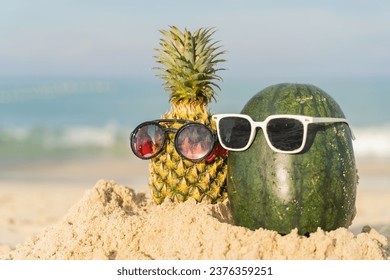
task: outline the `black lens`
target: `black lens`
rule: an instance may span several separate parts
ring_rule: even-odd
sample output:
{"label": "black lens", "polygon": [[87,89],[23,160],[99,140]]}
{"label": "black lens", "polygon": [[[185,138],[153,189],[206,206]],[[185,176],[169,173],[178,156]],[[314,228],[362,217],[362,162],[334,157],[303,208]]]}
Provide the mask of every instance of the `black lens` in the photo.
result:
{"label": "black lens", "polygon": [[212,151],[214,144],[214,138],[213,134],[210,129],[206,126],[201,124],[193,124],[184,125],[177,133],[175,139],[175,144],[178,151],[184,158],[195,161],[200,160],[204,158]]}
{"label": "black lens", "polygon": [[219,128],[220,140],[227,148],[236,149],[240,149],[245,147],[248,143],[250,137],[251,129],[251,124],[247,119],[238,117],[223,117],[219,122]]}
{"label": "black lens", "polygon": [[155,124],[146,124],[134,129],[136,130],[132,133],[131,142],[133,152],[139,157],[143,159],[148,159],[154,156],[161,151],[162,147],[163,148],[165,137],[163,129],[159,126]]}
{"label": "black lens", "polygon": [[293,151],[301,147],[303,139],[304,128],[302,123],[298,120],[286,118],[280,118],[276,119],[272,119],[267,126],[267,131],[269,139],[272,145],[277,149],[284,151]]}

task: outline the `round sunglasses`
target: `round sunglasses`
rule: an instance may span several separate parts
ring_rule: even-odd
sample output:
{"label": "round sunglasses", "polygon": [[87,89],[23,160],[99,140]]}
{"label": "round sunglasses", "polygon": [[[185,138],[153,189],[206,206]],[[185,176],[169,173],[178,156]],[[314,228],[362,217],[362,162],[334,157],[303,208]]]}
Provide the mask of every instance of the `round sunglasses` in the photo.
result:
{"label": "round sunglasses", "polygon": [[[175,133],[174,144],[176,150],[180,156],[190,161],[197,162],[207,158],[212,152],[217,138],[210,128],[203,124],[186,120],[168,119],[159,119],[157,120],[149,121],[142,123],[136,127],[130,136],[130,145],[133,152],[136,156],[142,159],[150,159],[157,156],[163,149],[166,143],[167,138],[166,133]],[[183,125],[178,129],[170,127],[165,127],[161,125],[165,123],[182,123]]]}
{"label": "round sunglasses", "polygon": [[[255,122],[250,116],[242,114],[218,114],[211,117],[216,122],[217,128],[217,132],[220,143],[225,150],[236,151],[243,151],[249,148],[255,138],[256,132],[256,128],[260,128],[264,131],[265,138],[270,148],[274,151],[279,153],[294,154],[302,152],[306,144],[308,131],[308,125],[314,123],[346,123],[350,129],[348,121],[343,118],[330,118],[314,117],[299,115],[273,115],[269,116],[262,122]],[[352,139],[355,139],[352,131],[350,128]]]}

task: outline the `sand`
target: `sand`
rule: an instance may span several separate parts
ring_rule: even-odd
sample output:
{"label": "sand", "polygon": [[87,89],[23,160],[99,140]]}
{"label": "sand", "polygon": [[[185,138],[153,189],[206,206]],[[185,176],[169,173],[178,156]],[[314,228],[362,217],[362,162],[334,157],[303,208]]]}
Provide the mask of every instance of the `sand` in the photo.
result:
{"label": "sand", "polygon": [[10,259],[203,259],[386,259],[387,239],[372,229],[367,229],[367,233],[355,235],[346,229],[340,229],[330,232],[325,232],[320,229],[308,238],[299,236],[295,230],[284,237],[272,231],[261,229],[254,231],[232,225],[228,202],[215,205],[199,204],[192,200],[185,203],[174,203],[167,201],[161,205],[155,205],[142,193],[137,193],[127,187],[118,185],[113,181],[101,180],[93,188],[86,192],[82,199],[75,205],[59,223],[47,228],[41,233],[27,241],[5,256]]}
{"label": "sand", "polygon": [[[99,180],[94,187],[88,187],[84,184],[69,183],[67,187],[29,186],[29,190],[21,185],[8,194],[8,198],[4,196],[7,188],[0,189],[0,197],[5,215],[1,215],[0,224],[0,259],[143,259],[326,259],[374,260],[379,259],[389,259],[390,213],[388,209],[390,198],[390,189],[385,185],[388,181],[377,174],[383,166],[371,169],[373,164],[367,161],[365,166],[360,165],[364,171],[361,183],[366,184],[374,179],[379,180],[372,189],[366,185],[358,189],[357,205],[358,213],[350,229],[341,228],[330,232],[325,232],[319,229],[308,237],[299,236],[295,230],[284,237],[272,231],[261,229],[255,231],[233,225],[228,201],[214,205],[204,204],[197,204],[192,200],[179,204],[167,201],[160,205],[153,204],[146,189],[128,187],[111,180]],[[19,233],[19,237],[12,241],[12,232]],[[31,216],[34,211],[47,214]],[[144,174],[144,166],[135,172]],[[40,201],[40,210],[32,201]],[[14,199],[8,206],[4,207],[9,199]],[[33,195],[28,197],[23,191]],[[30,212],[25,208],[31,206]]]}

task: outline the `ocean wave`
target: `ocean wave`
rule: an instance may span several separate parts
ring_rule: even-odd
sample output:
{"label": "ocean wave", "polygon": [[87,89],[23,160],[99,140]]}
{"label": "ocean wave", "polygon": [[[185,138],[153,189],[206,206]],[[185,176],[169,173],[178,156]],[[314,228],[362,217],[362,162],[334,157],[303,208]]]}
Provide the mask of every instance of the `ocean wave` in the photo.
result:
{"label": "ocean wave", "polygon": [[0,135],[2,142],[22,142],[28,145],[28,143],[41,143],[45,148],[52,149],[64,147],[69,147],[78,148],[86,146],[105,147],[111,147],[118,141],[117,137],[120,129],[114,124],[109,124],[101,127],[93,126],[75,126],[60,128],[44,128],[40,127],[28,128],[8,128],[0,131]]}
{"label": "ocean wave", "polygon": [[108,124],[104,126],[73,126],[58,128],[32,127],[33,128],[12,128],[0,129],[0,161],[17,160],[30,160],[50,158],[58,158],[56,159],[91,157],[100,155],[119,156],[130,155],[128,136],[128,130],[114,124]]}
{"label": "ocean wave", "polygon": [[72,147],[76,148],[88,146],[102,147],[105,148],[112,147],[116,143],[117,127],[113,125],[108,125],[103,127],[87,127],[83,126],[77,127],[70,127],[64,130],[58,135],[50,135],[45,141],[45,145],[50,148],[63,147]]}
{"label": "ocean wave", "polygon": [[356,139],[353,143],[355,155],[358,157],[367,157],[386,158],[390,158],[390,124],[386,125],[365,127],[353,128]]}

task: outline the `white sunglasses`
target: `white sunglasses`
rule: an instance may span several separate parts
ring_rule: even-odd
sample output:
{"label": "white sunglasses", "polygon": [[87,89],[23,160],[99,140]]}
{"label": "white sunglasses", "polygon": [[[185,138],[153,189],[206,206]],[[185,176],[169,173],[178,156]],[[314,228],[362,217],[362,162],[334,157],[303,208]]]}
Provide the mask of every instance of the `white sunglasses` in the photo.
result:
{"label": "white sunglasses", "polygon": [[221,146],[227,150],[234,151],[243,151],[249,148],[255,138],[256,132],[256,128],[260,128],[264,131],[265,138],[270,148],[274,151],[280,153],[293,154],[300,153],[304,148],[306,144],[308,131],[308,125],[314,123],[346,123],[350,129],[352,140],[356,139],[347,120],[343,118],[314,117],[299,115],[288,115],[288,114],[268,116],[263,122],[255,122],[250,116],[242,114],[216,114],[211,117],[216,123],[218,136]]}

